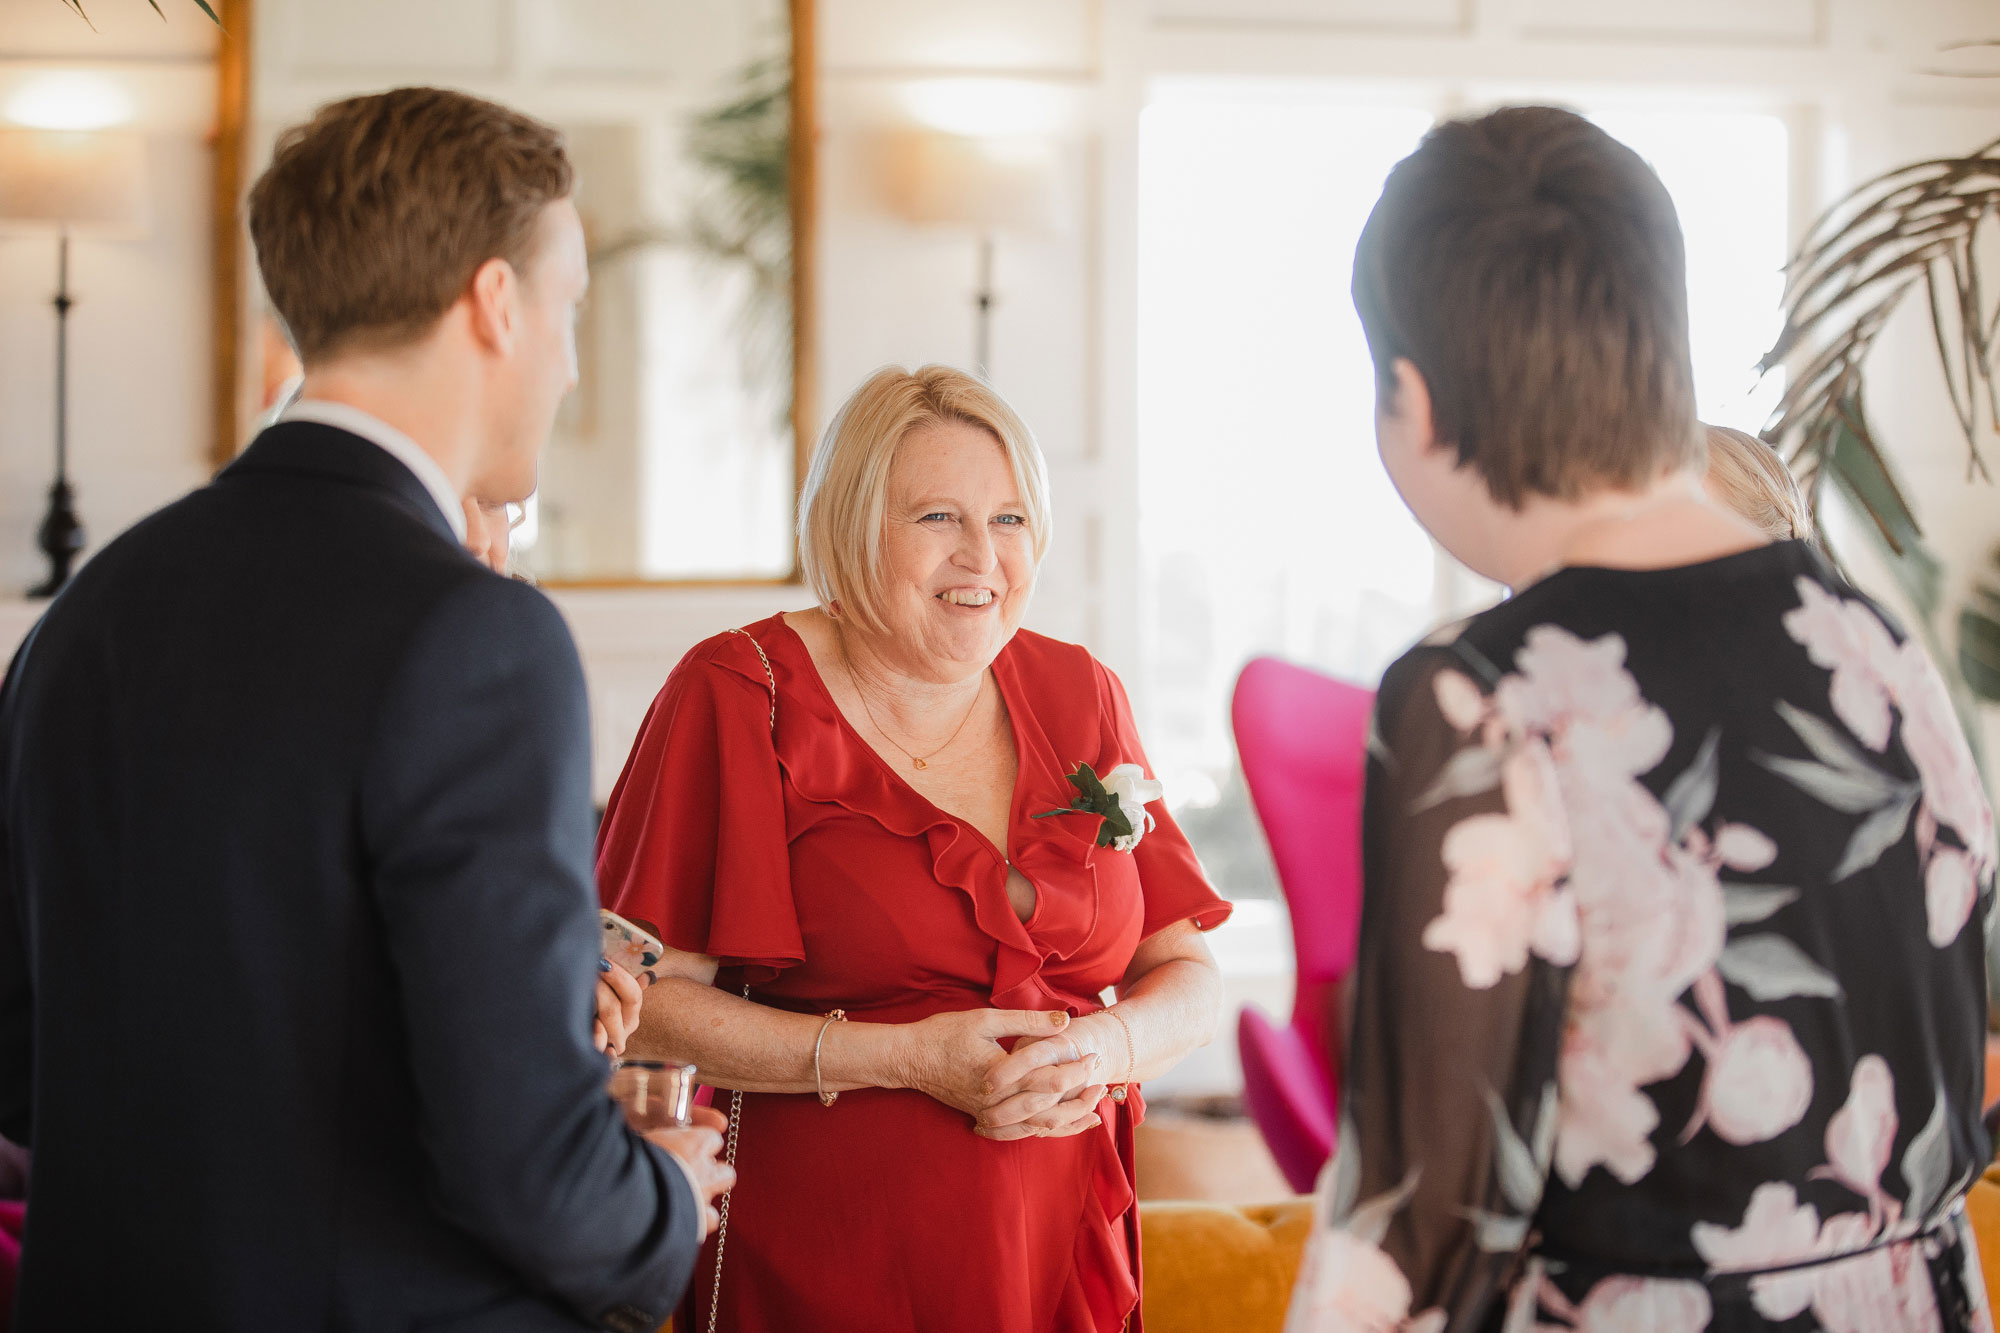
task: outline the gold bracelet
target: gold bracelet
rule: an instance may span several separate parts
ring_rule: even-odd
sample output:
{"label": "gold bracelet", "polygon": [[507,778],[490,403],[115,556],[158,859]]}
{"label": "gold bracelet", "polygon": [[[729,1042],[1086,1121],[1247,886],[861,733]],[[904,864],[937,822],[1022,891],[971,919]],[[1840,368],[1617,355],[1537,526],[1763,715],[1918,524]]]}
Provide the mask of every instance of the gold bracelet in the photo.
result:
{"label": "gold bracelet", "polygon": [[832,1107],[840,1096],[839,1092],[829,1093],[824,1090],[821,1072],[821,1051],[827,1030],[835,1021],[846,1022],[845,1010],[836,1009],[827,1014],[815,1042],[813,1057],[816,1089],[819,1100],[824,1107]]}
{"label": "gold bracelet", "polygon": [[1113,1100],[1122,1103],[1126,1100],[1129,1085],[1136,1070],[1136,1044],[1128,1022],[1116,1010],[1116,1006],[1108,1006],[1102,1011],[1116,1020],[1124,1031],[1128,1049],[1128,1063],[1125,1078],[1109,1093]]}

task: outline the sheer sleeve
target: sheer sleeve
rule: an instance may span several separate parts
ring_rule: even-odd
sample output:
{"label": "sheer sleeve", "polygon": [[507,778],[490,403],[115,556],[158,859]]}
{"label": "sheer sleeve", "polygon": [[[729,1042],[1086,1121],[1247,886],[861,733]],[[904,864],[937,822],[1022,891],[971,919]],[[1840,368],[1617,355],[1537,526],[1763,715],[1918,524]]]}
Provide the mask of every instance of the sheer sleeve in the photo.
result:
{"label": "sheer sleeve", "polygon": [[1472,653],[1420,648],[1391,668],[1378,698],[1364,797],[1364,898],[1338,1142],[1323,1184],[1322,1216],[1295,1297],[1289,1333],[1341,1329],[1474,1329],[1492,1312],[1527,1238],[1549,1168],[1557,1120],[1556,1064],[1569,972],[1578,952],[1578,921],[1566,882],[1568,839],[1548,754],[1536,743],[1510,747]]}
{"label": "sheer sleeve", "polygon": [[[1158,822],[1133,851],[1144,899],[1143,939],[1181,921],[1191,921],[1202,931],[1212,930],[1229,918],[1234,906],[1217,894],[1209,882],[1192,847],[1162,801],[1148,807]],[[1129,700],[1118,677],[1101,663],[1094,663],[1104,732],[1100,774],[1121,763],[1135,763],[1154,776],[1141,744]]]}
{"label": "sheer sleeve", "polygon": [[710,656],[698,648],[676,667],[650,709],[608,805],[599,838],[597,870],[601,900],[615,912],[656,927],[663,942],[676,950],[715,957],[725,965],[746,967],[751,981],[763,981],[805,958],[793,897],[782,781],[770,729],[770,698],[760,672],[754,681],[713,659],[731,648],[726,644]]}

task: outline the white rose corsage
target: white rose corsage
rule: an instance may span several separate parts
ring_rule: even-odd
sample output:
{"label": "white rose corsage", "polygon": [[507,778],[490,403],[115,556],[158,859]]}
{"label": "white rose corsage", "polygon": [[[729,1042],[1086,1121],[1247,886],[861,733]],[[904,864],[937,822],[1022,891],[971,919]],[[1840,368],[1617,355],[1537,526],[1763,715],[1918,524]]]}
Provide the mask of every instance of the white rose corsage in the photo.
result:
{"label": "white rose corsage", "polygon": [[1100,778],[1088,763],[1080,763],[1066,779],[1078,792],[1070,806],[1033,815],[1038,819],[1070,814],[1092,814],[1101,820],[1096,836],[1096,845],[1130,853],[1157,822],[1145,806],[1164,797],[1163,783],[1146,777],[1142,766],[1123,763]]}

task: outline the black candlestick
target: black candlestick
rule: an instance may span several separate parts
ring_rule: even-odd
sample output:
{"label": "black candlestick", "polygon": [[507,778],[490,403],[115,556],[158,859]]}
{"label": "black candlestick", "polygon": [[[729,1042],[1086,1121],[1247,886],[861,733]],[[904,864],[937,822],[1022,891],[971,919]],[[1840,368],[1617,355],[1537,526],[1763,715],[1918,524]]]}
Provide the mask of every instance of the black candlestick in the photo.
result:
{"label": "black candlestick", "polygon": [[74,495],[67,474],[67,396],[66,392],[67,320],[74,302],[68,290],[69,237],[65,229],[59,241],[59,287],[53,303],[57,316],[56,381],[56,474],[50,490],[49,508],[38,531],[38,545],[50,561],[49,578],[29,591],[29,597],[54,597],[69,579],[71,565],[86,543],[86,536],[73,507]]}
{"label": "black candlestick", "polygon": [[989,232],[981,236],[979,252],[979,286],[974,298],[976,312],[975,331],[975,370],[980,377],[990,379],[990,366],[991,317],[995,298],[993,287],[994,240]]}

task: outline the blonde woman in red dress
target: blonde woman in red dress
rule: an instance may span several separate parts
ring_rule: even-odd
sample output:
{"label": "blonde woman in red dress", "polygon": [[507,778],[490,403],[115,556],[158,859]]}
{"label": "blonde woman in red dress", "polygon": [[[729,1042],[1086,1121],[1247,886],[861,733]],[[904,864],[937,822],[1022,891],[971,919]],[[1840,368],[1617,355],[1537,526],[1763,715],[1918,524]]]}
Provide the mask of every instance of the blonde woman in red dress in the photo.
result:
{"label": "blonde woman in red dress", "polygon": [[[649,989],[630,1051],[697,1063],[705,1082],[740,1091],[738,1167],[718,1279],[714,1238],[696,1272],[688,1326],[707,1329],[711,1288],[719,1289],[717,1328],[758,1333],[976,1329],[994,1333],[1097,1333],[1138,1327],[1139,1249],[1132,1148],[1139,1089],[1213,1036],[1220,1009],[1220,978],[1200,933],[1229,915],[1158,796],[1120,681],[1082,648],[1019,630],[1051,532],[1042,459],[1021,419],[983,382],[952,369],[878,371],[846,404],[815,453],[799,508],[802,567],[820,605],[723,633],[693,648],[665,682],[613,794],[600,840],[599,873],[604,903],[661,935],[671,975]],[[1106,779],[1094,809],[1078,811],[1080,766]]]}

